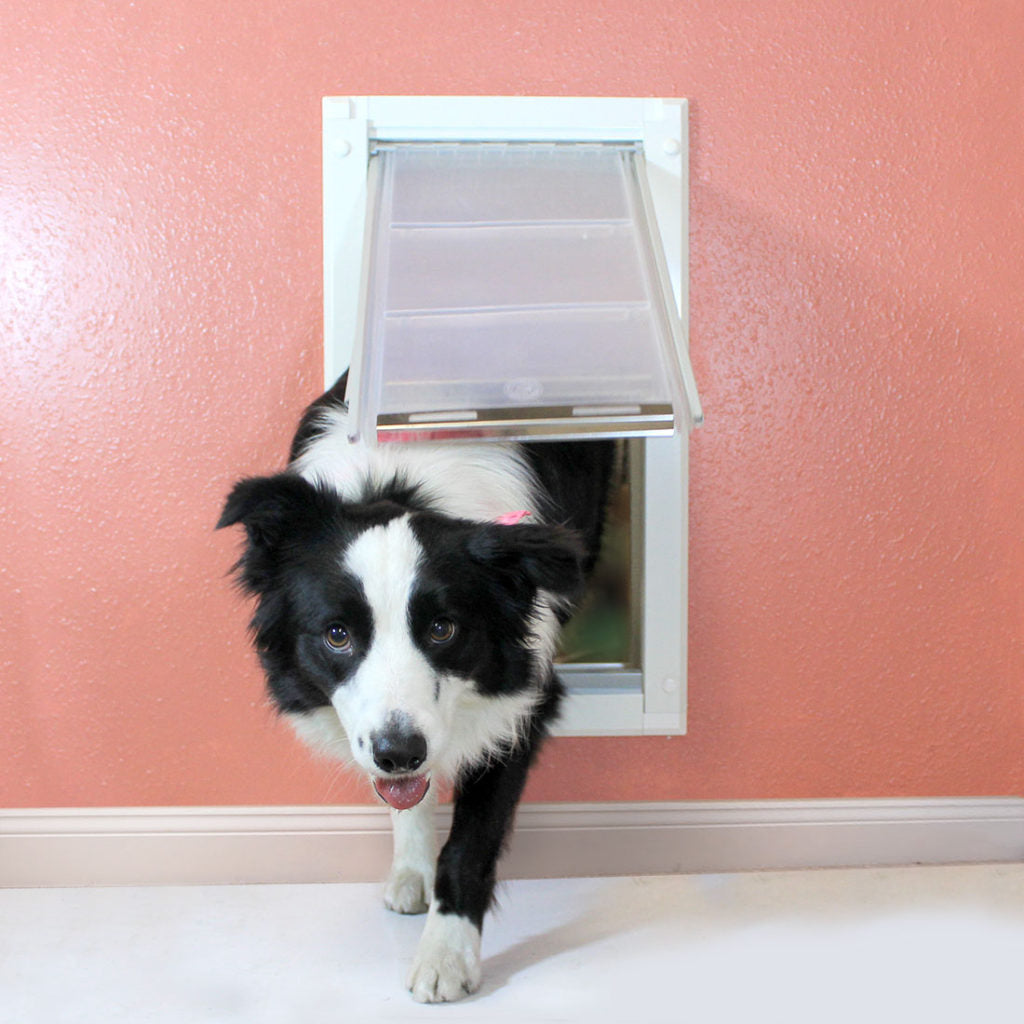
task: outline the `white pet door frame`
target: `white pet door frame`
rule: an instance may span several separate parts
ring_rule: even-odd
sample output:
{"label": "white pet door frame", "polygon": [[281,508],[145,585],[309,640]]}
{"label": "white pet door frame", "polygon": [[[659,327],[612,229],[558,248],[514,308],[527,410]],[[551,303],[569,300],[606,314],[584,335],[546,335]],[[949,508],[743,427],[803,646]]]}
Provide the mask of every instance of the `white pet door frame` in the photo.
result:
{"label": "white pet door frame", "polygon": [[686,100],[621,98],[451,97],[327,97],[323,102],[325,370],[327,387],[348,369],[352,440],[369,444],[422,439],[643,437],[641,666],[571,665],[561,670],[570,692],[559,733],[574,735],[685,732],[687,607],[686,582],[688,431],[703,419],[688,353],[688,136]]}

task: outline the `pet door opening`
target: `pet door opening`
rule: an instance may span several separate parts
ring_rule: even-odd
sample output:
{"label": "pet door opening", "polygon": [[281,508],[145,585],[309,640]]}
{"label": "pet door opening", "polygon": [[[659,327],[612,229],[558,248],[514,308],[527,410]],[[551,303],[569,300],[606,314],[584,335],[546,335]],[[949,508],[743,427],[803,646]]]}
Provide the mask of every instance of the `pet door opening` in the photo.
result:
{"label": "pet door opening", "polygon": [[636,673],[639,680],[642,617],[637,614],[642,598],[642,564],[639,556],[642,549],[642,445],[619,441],[600,552],[579,608],[563,631],[557,661],[563,669],[582,666],[598,671]]}

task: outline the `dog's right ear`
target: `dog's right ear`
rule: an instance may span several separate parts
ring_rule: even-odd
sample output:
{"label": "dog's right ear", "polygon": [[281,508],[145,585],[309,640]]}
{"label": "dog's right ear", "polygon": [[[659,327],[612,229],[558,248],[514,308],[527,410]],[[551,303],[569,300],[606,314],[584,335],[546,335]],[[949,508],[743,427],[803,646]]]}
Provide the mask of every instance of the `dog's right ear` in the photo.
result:
{"label": "dog's right ear", "polygon": [[303,534],[323,513],[326,500],[324,491],[295,474],[286,472],[274,476],[247,478],[239,481],[229,495],[216,528],[220,529],[241,523],[245,526],[247,542],[234,571],[243,590],[253,593],[261,593],[271,586],[276,575],[281,545],[288,538]]}
{"label": "dog's right ear", "polygon": [[245,526],[247,542],[235,570],[243,589],[260,593],[274,582],[283,556],[321,529],[338,514],[338,498],[329,488],[309,482],[297,474],[285,472],[274,476],[243,479],[237,483],[228,497],[216,528],[220,529],[240,523]]}
{"label": "dog's right ear", "polygon": [[319,504],[317,488],[295,474],[283,473],[274,476],[247,478],[237,482],[227,499],[216,530],[241,523],[245,526],[249,543],[253,546],[268,549],[276,546],[286,532],[304,518]]}

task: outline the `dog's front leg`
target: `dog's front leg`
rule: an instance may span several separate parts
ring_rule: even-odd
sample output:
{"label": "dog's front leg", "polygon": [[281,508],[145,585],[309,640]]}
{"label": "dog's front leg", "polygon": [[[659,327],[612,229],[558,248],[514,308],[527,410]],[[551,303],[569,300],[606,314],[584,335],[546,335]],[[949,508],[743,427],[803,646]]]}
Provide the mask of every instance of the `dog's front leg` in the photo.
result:
{"label": "dog's front leg", "polygon": [[418,914],[427,911],[433,893],[437,855],[434,813],[437,801],[433,784],[420,803],[407,810],[391,810],[394,850],[392,867],[384,892],[384,900],[387,907],[399,913]]}
{"label": "dog's front leg", "polygon": [[418,1002],[454,1001],[477,990],[481,982],[480,949],[482,922],[493,896],[497,862],[509,832],[525,780],[529,759],[529,752],[521,747],[504,762],[468,773],[458,785],[451,832],[438,860],[434,896],[409,978],[409,987]]}

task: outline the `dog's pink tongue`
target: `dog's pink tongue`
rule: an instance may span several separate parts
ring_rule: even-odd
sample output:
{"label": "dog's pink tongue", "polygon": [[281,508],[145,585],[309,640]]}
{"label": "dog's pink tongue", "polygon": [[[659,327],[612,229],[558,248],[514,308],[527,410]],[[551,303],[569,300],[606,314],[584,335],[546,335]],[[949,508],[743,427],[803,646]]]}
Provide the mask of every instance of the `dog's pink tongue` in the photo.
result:
{"label": "dog's pink tongue", "polygon": [[397,810],[406,810],[418,804],[423,798],[429,788],[430,781],[428,776],[405,776],[394,779],[374,778],[374,786],[377,793],[384,801]]}

